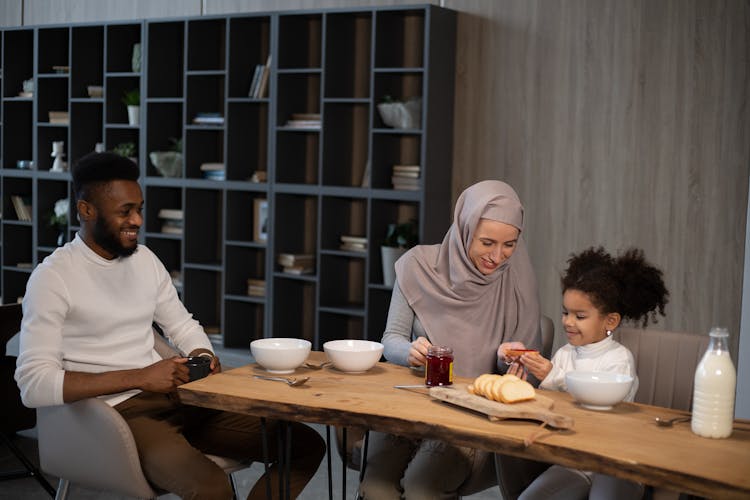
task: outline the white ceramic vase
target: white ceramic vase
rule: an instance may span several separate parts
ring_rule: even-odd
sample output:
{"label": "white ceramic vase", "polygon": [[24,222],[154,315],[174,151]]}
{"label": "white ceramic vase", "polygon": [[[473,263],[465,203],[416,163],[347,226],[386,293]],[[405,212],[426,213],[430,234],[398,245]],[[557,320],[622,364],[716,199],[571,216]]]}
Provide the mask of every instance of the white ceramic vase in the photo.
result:
{"label": "white ceramic vase", "polygon": [[129,105],[127,107],[128,117],[128,121],[129,125],[139,125],[139,106]]}
{"label": "white ceramic vase", "polygon": [[381,255],[384,285],[393,287],[395,280],[395,270],[394,265],[396,260],[408,250],[404,248],[381,246]]}

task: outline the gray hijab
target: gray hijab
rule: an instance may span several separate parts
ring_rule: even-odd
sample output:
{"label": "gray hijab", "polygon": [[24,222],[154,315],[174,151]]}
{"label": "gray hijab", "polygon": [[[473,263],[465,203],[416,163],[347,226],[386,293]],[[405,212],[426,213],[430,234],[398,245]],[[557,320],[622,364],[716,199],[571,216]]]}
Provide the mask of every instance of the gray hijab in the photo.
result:
{"label": "gray hijab", "polygon": [[496,371],[497,349],[501,343],[516,340],[523,342],[528,348],[539,348],[539,316],[540,312],[535,275],[521,235],[511,257],[493,273],[485,276],[474,266],[468,254],[474,231],[481,218],[502,222],[523,230],[523,207],[513,188],[501,181],[488,180],[474,184],[461,193],[456,204],[453,223],[441,244],[415,246],[395,263],[398,284],[409,304],[422,324],[431,343],[453,347],[455,373],[460,376],[471,377]]}

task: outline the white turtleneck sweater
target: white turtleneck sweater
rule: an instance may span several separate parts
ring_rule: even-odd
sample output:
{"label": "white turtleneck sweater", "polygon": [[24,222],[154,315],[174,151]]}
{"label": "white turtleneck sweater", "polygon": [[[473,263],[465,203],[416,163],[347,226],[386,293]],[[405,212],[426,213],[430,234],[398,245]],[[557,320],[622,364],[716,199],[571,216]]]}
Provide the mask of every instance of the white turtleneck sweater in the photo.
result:
{"label": "white turtleneck sweater", "polygon": [[[161,359],[154,349],[152,322],[157,323],[177,348],[185,354],[199,348],[211,349],[211,344],[200,325],[185,308],[179,299],[167,271],[157,257],[142,244],[132,256],[107,260],[95,253],[77,234],[75,239],[46,258],[33,272],[28,282],[23,302],[23,317],[20,336],[20,349],[15,376],[25,405],[29,407],[63,404],[63,383],[65,370],[95,373],[145,367]],[[101,397],[113,406],[140,392],[133,390]]]}
{"label": "white turtleneck sweater", "polygon": [[571,371],[600,371],[632,375],[634,382],[624,401],[633,401],[638,388],[638,378],[636,373],[634,359],[631,352],[625,347],[608,336],[601,341],[583,346],[575,346],[567,344],[560,348],[554,355],[552,359],[553,368],[540,385],[541,389],[566,391],[565,374]]}

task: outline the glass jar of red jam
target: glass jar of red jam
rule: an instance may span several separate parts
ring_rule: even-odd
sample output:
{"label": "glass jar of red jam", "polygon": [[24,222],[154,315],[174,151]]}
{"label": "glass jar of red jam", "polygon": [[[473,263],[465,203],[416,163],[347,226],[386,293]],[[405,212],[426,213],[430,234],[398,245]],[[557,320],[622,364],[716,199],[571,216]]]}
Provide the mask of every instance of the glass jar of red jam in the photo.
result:
{"label": "glass jar of red jam", "polygon": [[428,349],[425,376],[425,385],[430,386],[440,386],[451,385],[453,382],[453,360],[454,362],[453,350],[449,347],[432,345]]}

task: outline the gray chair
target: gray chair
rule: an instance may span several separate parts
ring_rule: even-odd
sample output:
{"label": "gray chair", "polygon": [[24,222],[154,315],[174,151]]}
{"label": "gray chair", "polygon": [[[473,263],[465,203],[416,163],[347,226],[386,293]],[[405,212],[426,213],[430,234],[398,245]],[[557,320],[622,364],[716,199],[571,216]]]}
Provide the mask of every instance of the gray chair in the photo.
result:
{"label": "gray chair", "polygon": [[[139,498],[154,498],[165,492],[156,489],[148,483],[142,471],[135,443],[129,427],[120,414],[105,402],[97,398],[91,398],[72,403],[36,409],[39,440],[39,456],[42,470],[60,478],[56,498],[63,499],[67,497],[69,484],[74,483],[89,488],[104,490]],[[229,474],[236,497],[236,488],[232,473],[248,466],[228,458],[206,455]],[[177,354],[161,335],[155,332],[155,349],[163,357],[170,357]]]}
{"label": "gray chair", "polygon": [[[695,368],[708,347],[709,337],[690,333],[627,327],[619,327],[613,334],[613,338],[629,349],[633,355],[639,382],[639,387],[634,400],[639,403],[684,410],[691,410]],[[533,479],[547,468],[550,464],[500,455],[496,455],[499,485],[504,500],[515,500]],[[680,494],[659,488],[648,488],[647,497],[660,498],[677,498]]]}

